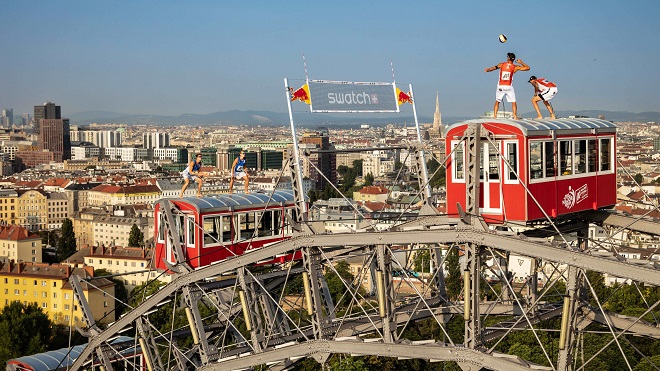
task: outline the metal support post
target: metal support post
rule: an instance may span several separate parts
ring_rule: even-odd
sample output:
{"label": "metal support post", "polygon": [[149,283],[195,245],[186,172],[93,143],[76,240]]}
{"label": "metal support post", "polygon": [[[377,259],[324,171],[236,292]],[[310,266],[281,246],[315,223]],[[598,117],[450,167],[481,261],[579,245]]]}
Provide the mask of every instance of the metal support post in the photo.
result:
{"label": "metal support post", "polygon": [[[331,298],[328,294],[323,292],[328,289],[322,274],[321,257],[319,249],[315,247],[308,247],[303,249],[303,263],[306,270],[309,281],[309,293],[307,294],[311,300],[311,308],[308,308],[308,313],[311,313],[312,326],[315,339],[326,339],[330,334],[327,329],[332,323],[332,317],[334,317],[334,305]],[[323,285],[326,286],[324,291]]]}
{"label": "metal support post", "polygon": [[250,332],[252,344],[255,352],[261,352],[264,347],[262,343],[264,340],[263,328],[260,315],[254,310],[257,299],[253,284],[249,282],[245,272],[246,267],[242,267],[237,270],[237,274],[241,291],[239,291],[239,297],[243,310],[243,314],[246,324],[247,330]]}
{"label": "metal support post", "polygon": [[432,288],[431,294],[434,296],[439,296],[444,299],[448,300],[446,289],[444,273],[444,268],[442,263],[443,259],[440,246],[436,246],[430,249],[431,261],[432,259],[435,270],[428,273],[433,277]]}
{"label": "metal support post", "polygon": [[[566,284],[566,294],[564,300],[564,307],[561,324],[558,360],[558,370],[570,370],[573,363],[574,352],[577,346],[575,342],[578,316],[580,308],[579,302],[582,300],[588,300],[586,289],[583,284],[585,270],[570,266],[568,268],[568,278]],[[580,230],[577,232],[579,249],[583,251],[588,249],[588,224],[587,227]]]}
{"label": "metal support post", "polygon": [[[464,293],[464,299],[469,302],[470,315],[465,317],[465,336],[464,341],[466,347],[474,349],[481,344],[480,338],[481,334],[480,303],[480,292],[481,266],[480,247],[476,244],[468,242],[465,246],[465,253],[466,271],[469,272],[469,282],[464,283],[465,289],[469,291]],[[467,159],[466,163],[467,167],[466,178],[466,216],[464,222],[474,225],[479,222],[477,218],[479,214],[479,197],[481,157],[481,133],[480,135],[481,124],[470,124],[465,132],[466,154]]]}
{"label": "metal support post", "polygon": [[529,310],[528,313],[535,316],[538,307],[533,304],[536,303],[538,295],[538,263],[537,259],[531,259],[531,270],[529,278],[528,276],[529,281],[527,287],[527,298],[526,303]]}
{"label": "metal support post", "polygon": [[207,337],[199,310],[198,303],[201,298],[201,294],[191,290],[190,286],[185,286],[182,291],[183,295],[183,300],[185,304],[185,310],[195,344],[199,345],[199,353],[203,364],[207,364],[218,359],[218,354],[216,346],[208,343]]}
{"label": "metal support post", "polygon": [[141,317],[136,320],[136,325],[140,338],[140,345],[147,364],[148,371],[160,371],[165,369],[158,351],[157,345],[152,334],[150,327],[145,318]]}
{"label": "metal support post", "polygon": [[383,331],[383,341],[390,344],[396,340],[396,329],[395,306],[393,301],[394,295],[394,288],[392,284],[392,271],[390,250],[384,245],[377,245],[376,248],[378,262],[378,270],[376,275],[377,279],[378,299]]}
{"label": "metal support post", "polygon": [[414,153],[415,168],[417,173],[417,177],[420,189],[421,190],[422,206],[419,213],[420,216],[432,215],[436,215],[438,214],[437,210],[433,207],[431,200],[431,188],[429,176],[427,170],[423,148],[421,142],[416,145],[410,145],[409,151]]}

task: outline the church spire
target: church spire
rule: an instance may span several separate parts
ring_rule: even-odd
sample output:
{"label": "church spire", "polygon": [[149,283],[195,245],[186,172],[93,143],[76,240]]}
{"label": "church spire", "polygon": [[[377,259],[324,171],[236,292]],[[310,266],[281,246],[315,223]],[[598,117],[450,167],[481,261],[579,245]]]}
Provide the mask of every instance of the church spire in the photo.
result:
{"label": "church spire", "polygon": [[437,134],[442,134],[443,128],[441,119],[441,115],[439,105],[439,95],[437,91],[436,94],[436,109],[434,114],[433,129],[434,133]]}

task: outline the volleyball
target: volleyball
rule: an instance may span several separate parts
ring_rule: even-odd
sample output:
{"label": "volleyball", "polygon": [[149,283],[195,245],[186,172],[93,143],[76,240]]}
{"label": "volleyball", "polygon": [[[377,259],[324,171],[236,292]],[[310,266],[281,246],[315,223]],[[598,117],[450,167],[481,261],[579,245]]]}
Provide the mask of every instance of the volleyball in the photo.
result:
{"label": "volleyball", "polygon": [[507,39],[506,35],[502,34],[501,35],[500,33],[499,38],[500,43],[504,43],[508,40]]}

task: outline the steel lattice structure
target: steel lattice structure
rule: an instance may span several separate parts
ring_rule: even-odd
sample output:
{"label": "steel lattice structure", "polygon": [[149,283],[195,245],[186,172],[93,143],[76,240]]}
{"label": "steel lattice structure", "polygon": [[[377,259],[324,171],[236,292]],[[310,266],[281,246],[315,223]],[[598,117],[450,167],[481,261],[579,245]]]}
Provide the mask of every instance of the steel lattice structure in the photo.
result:
{"label": "steel lattice structure", "polygon": [[[183,370],[193,368],[207,370],[248,369],[262,365],[275,369],[288,369],[301,359],[309,356],[322,363],[335,353],[421,359],[432,362],[455,361],[465,370],[573,369],[579,334],[590,323],[603,323],[617,345],[623,333],[660,339],[660,328],[641,319],[657,308],[660,302],[648,303],[648,311],[637,317],[626,317],[605,311],[597,297],[595,307],[586,297],[596,295],[586,275],[587,271],[599,272],[655,287],[660,286],[660,264],[654,261],[623,258],[611,247],[595,245],[588,240],[585,229],[589,222],[601,224],[614,235],[624,229],[660,236],[660,224],[601,211],[583,213],[553,228],[546,228],[542,237],[491,230],[477,214],[479,166],[477,155],[481,138],[478,125],[465,136],[467,146],[474,155],[466,163],[470,191],[466,209],[458,219],[433,214],[429,208],[416,220],[396,225],[389,230],[338,234],[315,233],[303,213],[298,213],[295,227],[299,232],[290,239],[197,269],[187,266],[176,228],[167,228],[167,237],[175,248],[176,261],[173,280],[102,330],[95,324],[83,295],[78,295],[79,278],[73,278],[73,285],[88,325],[89,343],[73,364],[72,369],[83,369],[93,363],[112,369],[109,359],[118,353],[119,345],[109,342],[127,329],[134,328],[136,341],[145,356],[148,370]],[[546,349],[539,343],[551,366],[542,366],[495,350],[498,340],[518,330],[543,331],[534,325],[551,318],[562,318],[559,349]],[[489,258],[495,259],[498,276],[508,278],[507,259],[511,253],[531,258],[537,266],[546,265],[556,268],[543,288],[538,287],[536,274],[522,287],[514,288],[508,279],[502,279],[502,289],[496,300],[483,301],[482,260]],[[429,250],[435,267],[423,289],[409,283],[415,279],[405,271],[410,265],[395,253],[394,246]],[[323,273],[334,270],[334,264],[349,258],[361,258],[363,263],[354,283],[343,280],[345,291],[340,307],[334,302]],[[443,268],[448,250],[459,249],[465,254],[462,300],[450,300],[446,291]],[[154,312],[167,302],[173,303],[172,311],[184,310],[188,325],[161,334],[149,321]],[[406,338],[404,329],[419,320],[433,321],[438,327],[437,337],[422,340]],[[461,316],[465,323],[465,339],[451,339],[445,326],[453,316]],[[303,293],[293,301],[284,294],[294,280],[302,281]],[[549,243],[546,235],[576,232],[577,244],[568,244],[564,238]],[[174,225],[172,215],[178,211],[166,200],[161,200],[168,225]],[[303,256],[281,264],[262,265],[284,256]],[[551,288],[560,279],[566,281],[566,291],[558,294]],[[486,316],[502,316],[497,324],[484,326]],[[393,277],[393,268],[400,269],[405,277]],[[203,316],[201,306],[211,307],[210,315]],[[362,282],[372,282],[369,290],[360,289]]]}

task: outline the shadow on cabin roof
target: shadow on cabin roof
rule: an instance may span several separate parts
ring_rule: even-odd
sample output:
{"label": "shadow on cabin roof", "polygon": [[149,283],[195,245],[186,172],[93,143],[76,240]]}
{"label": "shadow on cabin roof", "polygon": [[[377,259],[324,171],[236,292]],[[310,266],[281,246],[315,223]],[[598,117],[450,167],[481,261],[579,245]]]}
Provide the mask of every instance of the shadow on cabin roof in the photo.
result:
{"label": "shadow on cabin roof", "polygon": [[229,209],[237,207],[264,207],[268,204],[275,205],[282,203],[292,203],[294,200],[294,194],[292,190],[277,190],[272,193],[272,198],[270,192],[266,193],[253,193],[247,194],[241,193],[208,195],[201,198],[192,197],[188,197],[181,199],[172,199],[175,200],[182,200],[194,206],[199,210],[207,211],[223,209]]}

